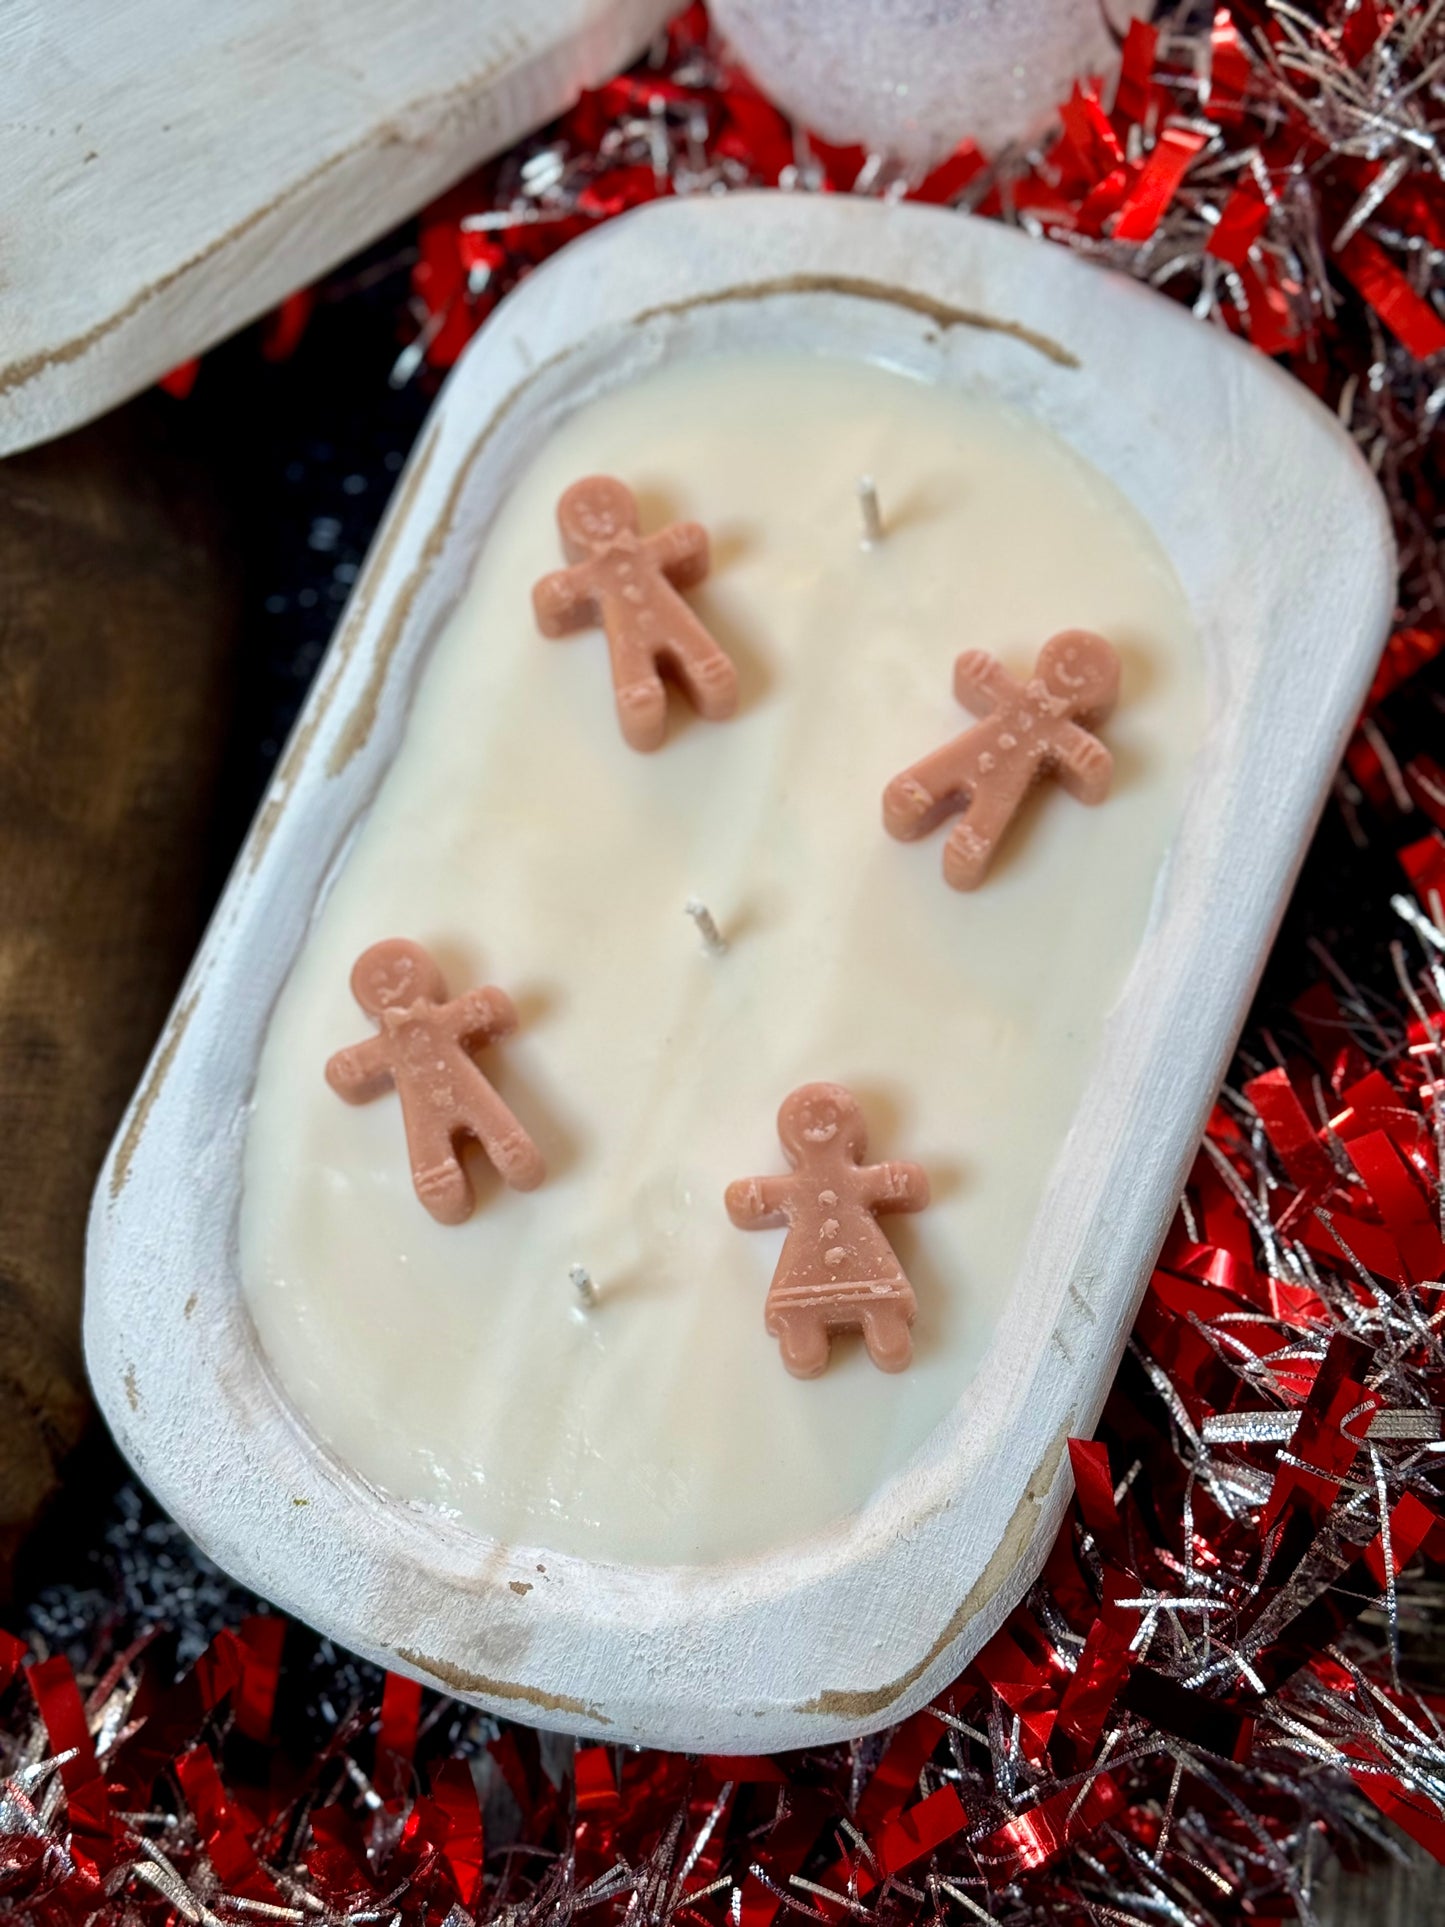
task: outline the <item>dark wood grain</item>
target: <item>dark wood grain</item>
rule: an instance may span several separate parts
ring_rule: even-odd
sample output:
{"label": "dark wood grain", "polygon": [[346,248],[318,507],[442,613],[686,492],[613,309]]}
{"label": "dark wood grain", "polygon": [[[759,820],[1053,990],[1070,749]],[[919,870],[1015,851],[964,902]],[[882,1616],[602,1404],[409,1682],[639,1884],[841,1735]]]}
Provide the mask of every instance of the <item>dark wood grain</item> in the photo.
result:
{"label": "dark wood grain", "polygon": [[1402,1859],[1361,1873],[1344,1873],[1336,1864],[1329,1867],[1323,1875],[1313,1900],[1322,1927],[1445,1927],[1445,1869],[1421,1852],[1402,1843]]}
{"label": "dark wood grain", "polygon": [[84,1225],[89,1192],[106,1145],[147,1054],[198,932],[208,810],[224,740],[236,602],[206,472],[174,448],[164,399],[152,396],[67,440],[0,464],[0,1133],[0,1585],[18,1541],[54,1489],[58,1465],[88,1419],[79,1338]]}

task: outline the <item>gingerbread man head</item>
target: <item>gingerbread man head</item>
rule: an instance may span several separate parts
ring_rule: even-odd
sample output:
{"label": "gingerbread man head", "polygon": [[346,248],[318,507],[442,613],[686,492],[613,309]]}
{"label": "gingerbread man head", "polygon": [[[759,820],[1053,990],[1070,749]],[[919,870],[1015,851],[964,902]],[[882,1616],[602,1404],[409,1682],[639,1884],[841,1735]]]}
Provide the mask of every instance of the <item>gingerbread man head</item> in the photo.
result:
{"label": "gingerbread man head", "polygon": [[1066,703],[1071,716],[1102,720],[1114,707],[1119,689],[1119,660],[1116,652],[1103,638],[1087,630],[1075,629],[1057,633],[1041,648],[1035,673],[1053,697]]}
{"label": "gingerbread man head", "polygon": [[405,939],[390,939],[372,945],[356,960],[349,983],[357,1002],[368,1015],[379,1020],[387,1010],[406,1010],[420,1001],[439,1003],[446,999],[446,984],[436,963],[422,946]]}
{"label": "gingerbread man head", "polygon": [[636,536],[640,527],[636,501],[630,489],[622,481],[606,476],[589,476],[569,486],[558,501],[557,516],[564,552],[570,564],[580,563],[604,551],[624,535]]}
{"label": "gingerbread man head", "polygon": [[840,1148],[853,1162],[860,1162],[867,1148],[866,1128],[861,1109],[850,1092],[838,1084],[813,1082],[794,1091],[785,1099],[778,1114],[777,1127],[781,1143],[794,1166],[803,1166],[820,1153],[831,1153]]}

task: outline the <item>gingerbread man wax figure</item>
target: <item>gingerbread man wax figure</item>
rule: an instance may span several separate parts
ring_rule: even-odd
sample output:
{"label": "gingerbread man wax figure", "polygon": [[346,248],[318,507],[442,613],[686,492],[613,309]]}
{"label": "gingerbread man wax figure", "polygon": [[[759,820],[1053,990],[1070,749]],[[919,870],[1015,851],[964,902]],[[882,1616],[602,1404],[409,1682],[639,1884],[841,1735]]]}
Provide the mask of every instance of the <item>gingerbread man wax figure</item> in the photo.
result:
{"label": "gingerbread man wax figure", "polygon": [[618,716],[624,738],[637,751],[652,751],[662,744],[666,731],[667,695],[660,671],[664,667],[683,687],[701,717],[723,721],[734,714],[739,696],[735,666],[677,591],[701,583],[708,570],[708,536],[698,523],[675,523],[647,537],[640,535],[636,501],[624,482],[598,475],[574,483],[559,499],[557,517],[568,567],[541,578],[532,592],[536,619],[545,636],[556,638],[600,622],[608,643]]}
{"label": "gingerbread man wax figure", "polygon": [[351,987],[358,1003],[379,1024],[379,1034],[334,1055],[325,1066],[328,1084],[348,1102],[359,1105],[394,1087],[399,1096],[416,1194],[433,1217],[446,1225],[462,1223],[475,1203],[471,1183],[457,1151],[462,1139],[476,1139],[507,1185],[524,1192],[540,1185],[546,1173],[541,1152],[468,1053],[516,1028],[517,1016],[510,998],[497,988],[474,989],[449,1002],[440,968],[422,945],[395,938],[368,947],[352,969]]}
{"label": "gingerbread man wax figure", "polygon": [[780,1110],[776,1127],[793,1172],[738,1180],[728,1187],[725,1205],[734,1224],[747,1230],[786,1225],[788,1232],[766,1301],[766,1329],[779,1339],[784,1364],[796,1377],[816,1377],[827,1367],[833,1333],[860,1329],[873,1364],[889,1372],[902,1371],[911,1360],[915,1295],[895,1252],[875,1220],[878,1212],[921,1211],[930,1202],[927,1176],[917,1164],[895,1161],[865,1166],[866,1128],[858,1101],[841,1085],[814,1082],[790,1093]]}
{"label": "gingerbread man wax figure", "polygon": [[972,890],[983,881],[1001,838],[1030,788],[1044,775],[1054,776],[1078,801],[1095,805],[1107,797],[1112,775],[1111,753],[1089,730],[1109,714],[1117,698],[1120,670],[1118,655],[1106,640],[1086,630],[1057,633],[1040,651],[1034,675],[1022,686],[988,653],[970,649],[955,659],[955,698],[983,720],[895,777],[883,795],[884,826],[896,839],[913,840],[927,833],[949,814],[963,812],[944,845],[944,876],[953,889]]}

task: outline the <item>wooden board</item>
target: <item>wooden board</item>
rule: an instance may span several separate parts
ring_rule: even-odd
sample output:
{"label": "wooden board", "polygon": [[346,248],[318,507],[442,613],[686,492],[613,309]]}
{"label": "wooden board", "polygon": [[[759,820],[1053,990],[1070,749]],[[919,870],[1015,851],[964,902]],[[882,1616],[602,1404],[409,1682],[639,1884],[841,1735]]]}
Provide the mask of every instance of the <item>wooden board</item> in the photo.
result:
{"label": "wooden board", "polygon": [[[453,374],[418,445],[269,796],[97,1189],[90,1230],[86,1337],[94,1386],[124,1451],[177,1517],[227,1569],[347,1645],[498,1711],[614,1740],[744,1753],[832,1741],[898,1720],[939,1691],[1005,1618],[1052,1544],[1069,1491],[1067,1439],[1093,1427],[1277,921],[1387,629],[1396,585],[1388,515],[1371,477],[1337,422],[1273,364],[1158,296],[1000,226],[930,209],[849,199],[762,194],[656,204],[568,248],[509,297]],[[1210,716],[1180,826],[1125,993],[1103,1026],[1094,1070],[1032,1232],[1013,1296],[980,1371],[907,1469],[852,1516],[803,1545],[700,1569],[631,1568],[486,1540],[383,1497],[316,1444],[280,1396],[257,1348],[237,1277],[236,1228],[247,1104],[268,1019],[326,878],[397,750],[413,689],[507,490],[552,420],[667,357],[800,346],[881,361],[1028,411],[1107,476],[1151,524],[1191,601],[1205,654]]]}
{"label": "wooden board", "polygon": [[1321,1927],[1445,1927],[1445,1869],[1422,1850],[1401,1840],[1402,1859],[1370,1867],[1368,1871],[1347,1873],[1335,1862],[1331,1862],[1309,1896]]}
{"label": "wooden board", "polygon": [[205,468],[169,442],[170,412],[162,398],[148,398],[60,444],[0,464],[0,1074],[4,1142],[0,1189],[0,1587],[17,1543],[57,1486],[59,1462],[78,1439],[89,1412],[80,1341],[84,1201],[200,931],[207,829],[226,733],[240,588],[223,557],[222,522]]}
{"label": "wooden board", "polygon": [[360,248],[487,158],[564,109],[578,94],[627,63],[674,8],[665,0],[324,0],[228,0],[212,5],[162,0],[21,0],[0,12],[0,455],[58,434],[114,406]]}

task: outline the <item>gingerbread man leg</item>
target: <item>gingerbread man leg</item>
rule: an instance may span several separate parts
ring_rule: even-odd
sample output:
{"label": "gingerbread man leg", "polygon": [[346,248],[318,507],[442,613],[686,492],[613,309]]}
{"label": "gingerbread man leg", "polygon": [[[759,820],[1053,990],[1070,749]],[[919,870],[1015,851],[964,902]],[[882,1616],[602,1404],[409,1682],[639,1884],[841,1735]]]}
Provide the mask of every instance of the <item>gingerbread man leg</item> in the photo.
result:
{"label": "gingerbread man leg", "polygon": [[993,858],[998,842],[1015,812],[1019,799],[1017,795],[980,786],[969,799],[962,816],[949,833],[943,853],[943,873],[948,884],[956,890],[972,890],[982,883]]}
{"label": "gingerbread man leg", "polygon": [[613,648],[612,658],[615,698],[620,727],[625,740],[636,751],[649,752],[660,748],[665,738],[667,722],[667,700],[665,687],[652,657],[636,649]]}
{"label": "gingerbread man leg", "polygon": [[795,1377],[812,1378],[821,1375],[827,1367],[830,1353],[830,1337],[826,1322],[819,1312],[806,1310],[791,1310],[774,1314],[768,1321],[768,1328],[779,1340],[782,1359],[787,1370]]}
{"label": "gingerbread man leg", "polygon": [[674,612],[673,633],[666,652],[669,666],[686,691],[698,714],[708,721],[728,720],[735,712],[738,699],[738,680],[734,664],[685,605],[679,603],[679,610]]}
{"label": "gingerbread man leg", "polygon": [[443,1120],[412,1114],[406,1116],[406,1129],[416,1195],[433,1218],[445,1225],[460,1225],[470,1216],[475,1201],[471,1183],[458,1155],[451,1124]]}
{"label": "gingerbread man leg", "polygon": [[863,1311],[861,1322],[865,1345],[875,1366],[884,1371],[897,1372],[904,1370],[912,1360],[912,1342],[908,1318],[903,1307],[894,1303]]}
{"label": "gingerbread man leg", "polygon": [[883,797],[884,824],[889,834],[900,840],[912,840],[927,834],[957,801],[963,792],[957,744],[947,744],[912,765],[889,783]]}
{"label": "gingerbread man leg", "polygon": [[491,1088],[473,1091],[467,1104],[467,1124],[501,1177],[514,1190],[529,1191],[541,1184],[545,1175],[545,1165],[540,1151],[509,1108]]}

